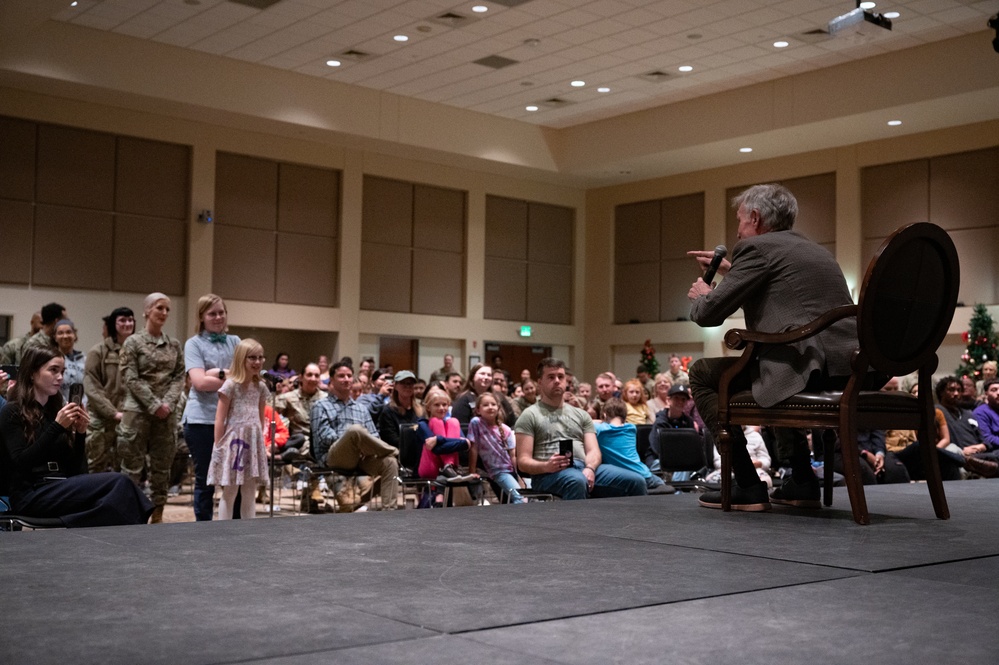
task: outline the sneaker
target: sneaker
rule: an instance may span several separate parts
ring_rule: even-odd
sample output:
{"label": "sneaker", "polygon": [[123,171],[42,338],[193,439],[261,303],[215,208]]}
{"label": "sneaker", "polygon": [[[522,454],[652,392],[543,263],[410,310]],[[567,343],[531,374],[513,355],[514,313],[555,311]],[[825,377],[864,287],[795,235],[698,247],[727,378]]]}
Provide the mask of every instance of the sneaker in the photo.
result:
{"label": "sneaker", "polygon": [[796,482],[793,475],[785,478],[781,486],[773,490],[769,498],[773,503],[811,509],[821,509],[822,505],[820,500],[821,492],[820,485],[817,478],[811,479],[801,483]]}
{"label": "sneaker", "polygon": [[455,467],[451,464],[447,464],[442,467],[440,471],[440,475],[446,479],[460,477],[461,475]]}
{"label": "sneaker", "polygon": [[[736,511],[759,512],[771,510],[771,505],[767,495],[767,484],[761,481],[748,488],[743,488],[733,483],[731,499],[731,509]],[[714,491],[701,494],[698,501],[701,506],[709,508],[722,509],[721,491]]]}
{"label": "sneaker", "polygon": [[673,494],[676,492],[675,488],[671,485],[667,484],[663,484],[651,489],[647,491],[648,495],[656,495]]}

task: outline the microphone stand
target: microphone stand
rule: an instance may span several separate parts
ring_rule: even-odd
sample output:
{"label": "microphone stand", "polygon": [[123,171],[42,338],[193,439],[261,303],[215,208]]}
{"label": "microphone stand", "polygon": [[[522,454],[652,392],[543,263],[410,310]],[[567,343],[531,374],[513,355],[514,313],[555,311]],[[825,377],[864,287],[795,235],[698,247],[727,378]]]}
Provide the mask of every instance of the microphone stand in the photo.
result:
{"label": "microphone stand", "polygon": [[270,478],[270,495],[269,518],[274,516],[275,463],[277,453],[276,436],[276,406],[277,384],[269,374],[262,377],[270,389],[271,397],[271,415],[269,424],[270,448],[269,472]]}

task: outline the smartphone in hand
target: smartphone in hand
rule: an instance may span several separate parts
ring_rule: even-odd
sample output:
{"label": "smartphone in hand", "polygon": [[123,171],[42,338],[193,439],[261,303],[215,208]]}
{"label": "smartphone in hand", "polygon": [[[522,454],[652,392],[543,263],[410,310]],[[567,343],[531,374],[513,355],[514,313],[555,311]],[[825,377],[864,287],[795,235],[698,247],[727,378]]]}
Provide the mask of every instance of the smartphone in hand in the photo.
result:
{"label": "smartphone in hand", "polygon": [[81,406],[83,398],[84,390],[83,384],[71,384],[69,392],[69,401]]}
{"label": "smartphone in hand", "polygon": [[573,447],[573,440],[569,439],[558,439],[559,449],[559,454],[566,457],[570,466],[572,465],[574,460]]}

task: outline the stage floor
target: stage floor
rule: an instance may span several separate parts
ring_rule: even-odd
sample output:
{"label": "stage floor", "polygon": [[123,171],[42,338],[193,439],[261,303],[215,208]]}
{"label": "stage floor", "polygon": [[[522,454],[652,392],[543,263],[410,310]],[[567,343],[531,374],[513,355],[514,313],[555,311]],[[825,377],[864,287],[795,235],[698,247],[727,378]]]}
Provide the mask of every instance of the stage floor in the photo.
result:
{"label": "stage floor", "polygon": [[845,489],[837,488],[834,507],[817,512],[778,507],[766,514],[724,513],[697,507],[695,494],[509,506],[308,516],[297,518],[0,534],[0,577],[3,583],[0,660],[4,664],[160,663],[174,665],[222,663],[314,664],[319,663],[598,663],[833,663],[922,664],[999,662],[999,574],[999,479],[944,483],[952,519],[935,520],[925,484],[867,487],[872,524],[863,528],[852,521]]}

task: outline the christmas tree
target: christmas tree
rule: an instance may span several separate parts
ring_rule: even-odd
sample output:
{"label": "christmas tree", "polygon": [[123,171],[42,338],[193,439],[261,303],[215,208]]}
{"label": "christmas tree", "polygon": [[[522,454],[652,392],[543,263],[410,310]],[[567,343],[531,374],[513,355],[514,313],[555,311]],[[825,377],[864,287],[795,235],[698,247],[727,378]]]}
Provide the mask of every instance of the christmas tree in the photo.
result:
{"label": "christmas tree", "polygon": [[967,345],[965,352],[961,355],[962,363],[957,370],[957,376],[966,375],[977,381],[981,378],[981,371],[983,363],[989,360],[996,360],[999,346],[999,338],[994,327],[994,321],[984,304],[976,304],[969,325],[969,330],[962,335],[963,339]]}
{"label": "christmas tree", "polygon": [[647,339],[641,352],[641,364],[646,370],[649,375],[653,377],[659,372],[659,364],[655,356],[655,349],[651,346],[651,341]]}

